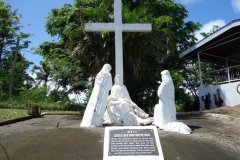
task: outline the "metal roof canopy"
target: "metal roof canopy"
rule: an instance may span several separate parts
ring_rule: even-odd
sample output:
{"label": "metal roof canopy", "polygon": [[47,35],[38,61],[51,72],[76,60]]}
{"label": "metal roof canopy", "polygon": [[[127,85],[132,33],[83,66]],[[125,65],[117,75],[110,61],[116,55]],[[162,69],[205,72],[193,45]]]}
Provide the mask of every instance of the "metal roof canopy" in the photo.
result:
{"label": "metal roof canopy", "polygon": [[[191,60],[198,61],[200,56],[200,62],[204,62],[211,63],[221,65],[226,65],[226,59],[228,67],[238,65],[240,64],[240,19],[238,19],[231,22],[218,30],[212,34],[191,47],[180,54],[179,55],[180,58],[185,59]],[[199,53],[199,57],[198,58],[198,53]]]}

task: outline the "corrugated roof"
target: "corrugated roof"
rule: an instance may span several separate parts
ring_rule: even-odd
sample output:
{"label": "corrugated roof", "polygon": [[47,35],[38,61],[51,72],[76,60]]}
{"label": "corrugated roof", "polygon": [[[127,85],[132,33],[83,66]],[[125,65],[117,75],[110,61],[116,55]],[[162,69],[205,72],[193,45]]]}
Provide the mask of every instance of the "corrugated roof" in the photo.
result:
{"label": "corrugated roof", "polygon": [[194,45],[180,54],[179,55],[180,58],[185,59],[197,61],[198,59],[197,53],[199,52],[200,54],[200,58],[201,62],[214,63],[214,64],[225,65],[226,63],[226,58],[228,61],[228,66],[232,66],[239,65],[240,63],[240,19],[238,19],[231,22],[212,34]]}

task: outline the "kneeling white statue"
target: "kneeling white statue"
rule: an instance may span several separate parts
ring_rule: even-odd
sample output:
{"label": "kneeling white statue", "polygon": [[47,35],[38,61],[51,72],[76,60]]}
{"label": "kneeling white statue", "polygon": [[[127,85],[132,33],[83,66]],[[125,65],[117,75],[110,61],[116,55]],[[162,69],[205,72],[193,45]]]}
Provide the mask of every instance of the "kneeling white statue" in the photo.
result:
{"label": "kneeling white statue", "polygon": [[147,114],[132,101],[130,97],[126,87],[121,80],[119,75],[118,74],[115,78],[115,83],[112,88],[110,96],[108,98],[108,104],[106,112],[105,112],[103,124],[106,125],[115,125],[119,126],[120,125],[126,126],[143,125],[147,125],[152,123],[154,119],[149,118],[149,115]]}
{"label": "kneeling white statue", "polygon": [[97,75],[95,81],[93,90],[86,108],[80,127],[95,127],[102,126],[102,122],[103,118],[107,105],[107,98],[109,94],[109,92],[112,86],[112,77],[110,73],[111,69],[111,67],[109,64],[105,64],[101,70]]}
{"label": "kneeling white statue", "polygon": [[177,132],[185,134],[190,134],[192,131],[188,126],[181,122],[177,122],[176,115],[175,99],[174,94],[175,91],[171,76],[168,70],[165,70],[161,72],[162,78],[162,82],[158,89],[157,93],[159,98],[159,104],[155,105],[154,112],[154,120],[153,124],[159,127],[159,129],[161,129],[167,131]]}

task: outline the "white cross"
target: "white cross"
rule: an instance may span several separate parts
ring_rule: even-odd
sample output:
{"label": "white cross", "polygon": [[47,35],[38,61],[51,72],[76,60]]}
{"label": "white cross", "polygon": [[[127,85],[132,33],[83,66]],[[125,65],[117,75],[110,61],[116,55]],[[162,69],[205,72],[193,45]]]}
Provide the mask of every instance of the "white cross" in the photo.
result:
{"label": "white cross", "polygon": [[122,33],[123,31],[128,32],[138,32],[145,31],[143,32],[151,31],[152,29],[151,24],[123,24],[122,21],[122,4],[121,0],[114,0],[114,22],[112,23],[86,23],[85,26],[85,30],[88,31],[110,31],[115,32],[115,55],[116,71],[116,75],[120,75],[121,78],[123,83],[123,56]]}

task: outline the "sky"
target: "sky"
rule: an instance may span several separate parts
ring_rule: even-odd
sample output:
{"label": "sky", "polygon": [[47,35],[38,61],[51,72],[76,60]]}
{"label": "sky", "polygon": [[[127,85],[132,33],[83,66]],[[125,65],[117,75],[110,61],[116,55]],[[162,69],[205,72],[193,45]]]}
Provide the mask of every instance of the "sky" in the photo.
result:
{"label": "sky", "polygon": [[[32,52],[31,48],[35,48],[45,41],[50,41],[54,39],[48,35],[45,31],[44,25],[47,17],[52,8],[60,8],[64,3],[68,3],[73,4],[73,0],[4,0],[4,2],[11,5],[13,10],[18,9],[18,14],[22,14],[21,24],[31,24],[21,29],[22,32],[34,34],[34,36],[32,36],[28,39],[32,42],[31,43],[28,49],[21,50],[21,52],[26,58],[34,63],[34,64],[39,66],[39,63],[42,58],[41,56],[35,55]],[[189,17],[184,20],[187,21],[199,22],[202,26],[200,30],[196,32],[197,37],[199,40],[202,38],[198,33],[204,32],[208,32],[212,29],[213,25],[217,25],[221,27],[236,19],[240,19],[240,0],[175,0],[176,3],[179,3],[184,5],[188,11]],[[30,71],[32,67],[27,71],[30,72]]]}
{"label": "sky", "polygon": [[[2,0],[6,3],[11,5],[12,11],[18,9],[18,14],[22,14],[22,17],[20,18],[21,24],[31,24],[21,28],[21,30],[19,31],[26,33],[30,33],[34,35],[32,36],[27,39],[31,41],[29,48],[21,50],[20,52],[25,56],[25,58],[34,63],[34,65],[35,65],[39,66],[42,59],[42,57],[33,53],[34,51],[30,48],[36,48],[42,43],[46,41],[52,41],[53,39],[52,37],[48,35],[45,31],[45,27],[46,18],[51,10],[51,9],[56,8],[60,8],[64,5],[62,4],[68,3],[73,4],[73,0]],[[28,70],[29,74],[33,66],[29,66],[31,67]]]}

